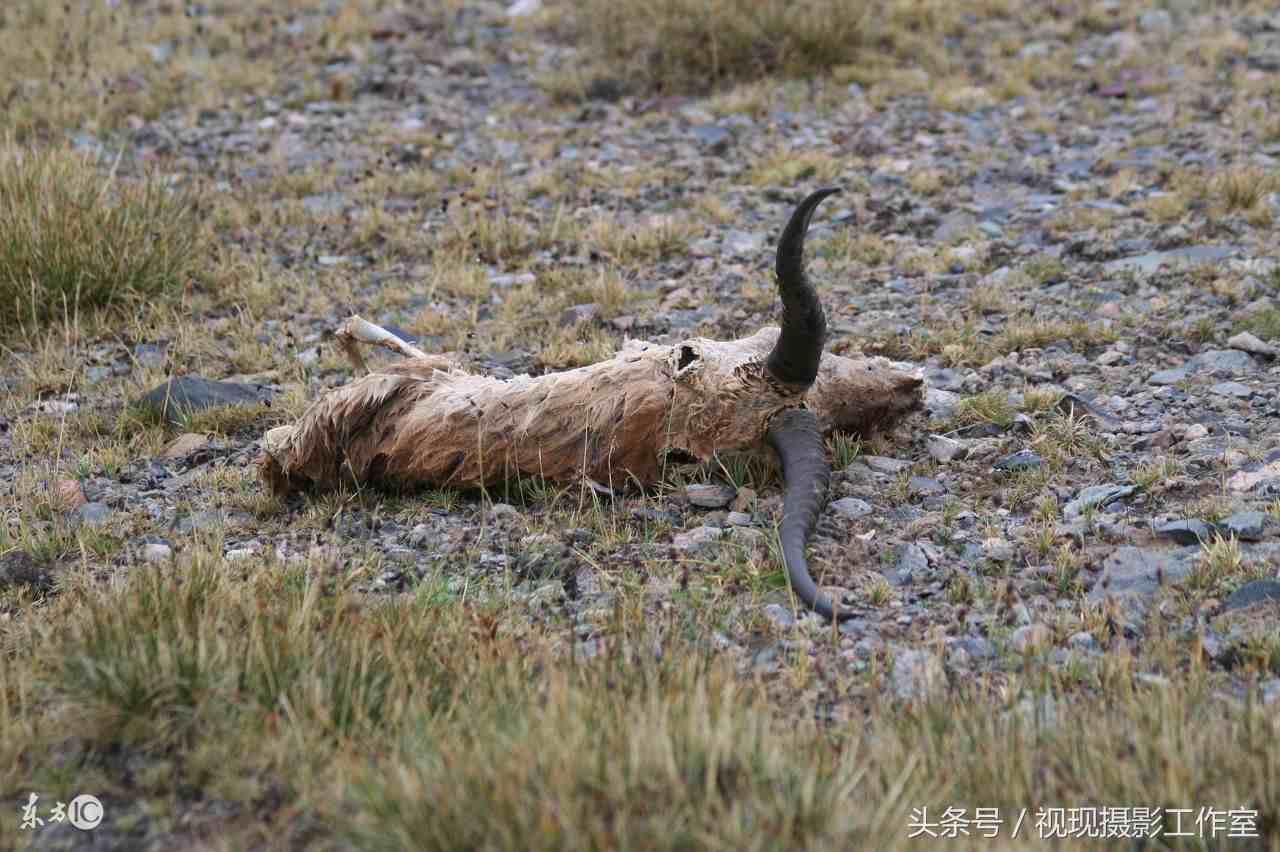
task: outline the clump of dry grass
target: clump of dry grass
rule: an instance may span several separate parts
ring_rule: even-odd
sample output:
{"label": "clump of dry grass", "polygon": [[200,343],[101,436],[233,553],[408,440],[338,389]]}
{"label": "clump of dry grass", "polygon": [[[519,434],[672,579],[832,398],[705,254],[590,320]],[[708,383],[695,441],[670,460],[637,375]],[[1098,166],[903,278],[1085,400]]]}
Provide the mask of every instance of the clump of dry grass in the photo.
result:
{"label": "clump of dry grass", "polygon": [[29,323],[33,329],[53,318],[78,316],[84,311],[174,291],[185,283],[200,245],[200,229],[188,197],[153,177],[136,182],[117,179],[113,171],[102,172],[91,159],[62,149],[30,150],[10,148],[0,151],[0,327],[13,330]]}
{"label": "clump of dry grass", "polygon": [[585,47],[613,71],[618,86],[631,79],[652,87],[703,90],[722,82],[757,78],[773,73],[802,76],[825,72],[835,66],[849,63],[867,40],[865,25],[874,5],[860,0],[806,0],[798,3],[782,0],[662,0],[643,3],[588,0],[563,11],[556,24],[566,38]]}

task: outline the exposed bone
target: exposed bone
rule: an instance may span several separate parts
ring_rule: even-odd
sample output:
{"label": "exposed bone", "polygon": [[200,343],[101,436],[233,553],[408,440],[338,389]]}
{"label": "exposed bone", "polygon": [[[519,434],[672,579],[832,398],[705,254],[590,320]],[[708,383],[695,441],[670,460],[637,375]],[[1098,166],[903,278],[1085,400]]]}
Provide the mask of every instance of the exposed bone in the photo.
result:
{"label": "exposed bone", "polygon": [[726,342],[695,338],[669,346],[629,341],[613,359],[575,370],[503,380],[464,372],[445,356],[426,354],[359,316],[350,318],[338,335],[360,366],[356,342],[383,346],[408,356],[408,361],[374,371],[316,400],[295,424],[270,430],[264,437],[260,468],[263,479],[275,494],[335,487],[342,483],[469,488],[496,485],[517,477],[592,481],[613,488],[656,481],[669,454],[679,453],[705,461],[723,451],[772,446],[782,458],[787,487],[780,538],[792,587],[806,604],[828,618],[843,617],[815,588],[803,556],[804,544],[825,501],[829,469],[820,435],[836,431],[863,433],[885,426],[920,403],[921,376],[892,368],[882,359],[852,359],[822,352],[826,329],[822,307],[802,268],[803,236],[816,206],[835,189],[813,192],[796,208],[778,244],[776,269],[783,306],[782,329],[770,326],[747,338]]}

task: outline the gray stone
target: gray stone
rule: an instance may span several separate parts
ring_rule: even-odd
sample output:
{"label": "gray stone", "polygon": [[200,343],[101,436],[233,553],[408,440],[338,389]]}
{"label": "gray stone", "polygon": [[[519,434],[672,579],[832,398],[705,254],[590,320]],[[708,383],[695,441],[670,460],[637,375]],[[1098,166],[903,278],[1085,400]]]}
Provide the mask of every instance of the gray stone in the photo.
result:
{"label": "gray stone", "polygon": [[1155,527],[1153,531],[1157,535],[1183,545],[1195,545],[1205,541],[1209,541],[1212,537],[1213,529],[1208,523],[1198,519],[1184,519],[1161,524]]}
{"label": "gray stone", "polygon": [[912,462],[905,460],[880,456],[863,456],[862,460],[870,469],[878,473],[887,474],[896,474],[910,467]]}
{"label": "gray stone", "polygon": [[491,519],[496,520],[506,518],[520,518],[520,511],[515,506],[505,503],[494,503],[489,510],[489,515]]}
{"label": "gray stone", "polygon": [[166,358],[167,343],[156,344],[148,343],[143,343],[135,346],[133,350],[133,356],[140,367],[147,368],[159,368],[164,366]]}
{"label": "gray stone", "polygon": [[564,327],[571,327],[578,324],[594,321],[599,314],[599,306],[595,303],[584,303],[570,306],[562,311],[559,318],[559,326]]}
{"label": "gray stone", "polygon": [[1201,370],[1224,375],[1239,375],[1253,371],[1256,367],[1254,360],[1248,353],[1235,349],[1225,349],[1221,350],[1207,350],[1195,356],[1188,362],[1189,366],[1197,370]]}
{"label": "gray stone", "polygon": [[1242,492],[1256,490],[1267,494],[1272,490],[1271,486],[1280,481],[1280,459],[1263,465],[1251,465],[1251,469],[1240,470],[1233,474],[1227,481],[1227,488],[1233,491]]}
{"label": "gray stone", "polygon": [[775,603],[769,603],[763,609],[763,613],[776,628],[783,630],[789,629],[795,625],[796,621],[794,615],[790,609],[779,604]]}
{"label": "gray stone", "polygon": [[1026,470],[1037,469],[1043,465],[1043,459],[1036,453],[1028,449],[1024,449],[1002,457],[992,465],[997,470],[1014,472]]}
{"label": "gray stone", "polygon": [[941,482],[931,477],[919,476],[911,476],[908,482],[908,491],[910,495],[918,497],[925,497],[938,496],[946,493],[947,489]]}
{"label": "gray stone", "polygon": [[701,124],[691,127],[690,131],[699,144],[713,154],[725,153],[734,138],[731,131],[719,125],[713,124]]}
{"label": "gray stone", "polygon": [[1249,581],[1241,586],[1226,599],[1223,609],[1224,612],[1241,609],[1261,603],[1268,602],[1280,605],[1280,581],[1269,579]]}
{"label": "gray stone", "polygon": [[1012,561],[1015,555],[1015,549],[1009,541],[996,537],[984,539],[981,545],[983,555],[988,559],[994,562],[1005,563]]}
{"label": "gray stone", "polygon": [[213,529],[225,524],[225,519],[222,513],[216,510],[203,510],[194,512],[177,520],[175,526],[178,532],[183,533]]}
{"label": "gray stone", "polygon": [[936,654],[925,650],[909,649],[898,652],[895,657],[890,677],[893,694],[901,701],[912,701],[925,698],[940,692],[946,686],[946,676],[942,662]]}
{"label": "gray stone", "polygon": [[672,547],[676,550],[688,555],[694,555],[706,552],[713,548],[725,533],[724,529],[717,527],[701,526],[678,534],[673,538]]}
{"label": "gray stone", "polygon": [[1246,399],[1253,395],[1253,390],[1246,385],[1238,382],[1231,381],[1215,383],[1210,389],[1211,392],[1223,396],[1230,396],[1235,398]]}
{"label": "gray stone", "polygon": [[217,406],[258,404],[269,401],[273,392],[264,386],[239,383],[208,380],[198,376],[189,375],[173,378],[154,388],[138,400],[138,404],[155,408],[170,422],[177,423],[188,414]]}
{"label": "gray stone", "polygon": [[762,235],[758,233],[736,230],[729,230],[724,237],[724,247],[734,253],[740,255],[753,255],[761,251],[764,245]]}
{"label": "gray stone", "polygon": [[685,487],[685,496],[691,504],[702,508],[715,509],[725,508],[733,501],[737,494],[737,489],[730,485],[714,484],[690,484]]}
{"label": "gray stone", "polygon": [[753,518],[751,514],[744,512],[730,511],[726,517],[726,523],[732,526],[748,527],[753,524]]}
{"label": "gray stone", "polygon": [[966,211],[960,210],[945,215],[933,232],[932,239],[937,242],[949,243],[970,233],[976,227],[977,219],[973,214]]}
{"label": "gray stone", "polygon": [[764,530],[745,526],[733,526],[731,530],[733,541],[750,549],[762,549],[767,545],[768,537]]}
{"label": "gray stone", "polygon": [[955,415],[961,398],[959,394],[946,390],[934,387],[930,387],[925,390],[924,406],[928,414],[935,419],[947,419]]}
{"label": "gray stone", "polygon": [[1262,539],[1264,530],[1267,520],[1266,514],[1260,511],[1246,511],[1235,513],[1216,524],[1217,530],[1225,536],[1232,536],[1245,541],[1258,541]]}
{"label": "gray stone", "polygon": [[855,519],[868,515],[873,511],[873,507],[866,501],[853,497],[844,497],[831,502],[830,507],[832,511],[843,517]]}
{"label": "gray stone", "polygon": [[430,527],[425,524],[419,523],[412,528],[408,535],[408,540],[409,544],[415,547],[421,547],[433,537],[433,533]]}
{"label": "gray stone", "polygon": [[1234,349],[1261,356],[1265,358],[1273,358],[1280,354],[1280,348],[1266,342],[1249,332],[1241,332],[1227,339],[1227,345]]}
{"label": "gray stone", "polygon": [[110,520],[114,513],[108,506],[100,502],[88,502],[79,506],[70,513],[70,519],[73,525],[78,525],[82,524],[93,527],[104,525]]}
{"label": "gray stone", "polygon": [[1144,611],[1147,604],[1160,588],[1183,580],[1191,573],[1199,559],[1200,549],[1192,546],[1175,551],[1124,546],[1119,548],[1103,562],[1102,577],[1088,593],[1089,602],[1100,602],[1112,595],[1131,604],[1139,611]]}
{"label": "gray stone", "polygon": [[1148,378],[1148,383],[1153,385],[1162,386],[1174,385],[1186,380],[1190,374],[1190,368],[1185,365],[1179,367],[1157,371]]}
{"label": "gray stone", "polygon": [[384,555],[387,560],[394,563],[403,564],[414,564],[417,559],[417,553],[411,548],[400,545],[392,545],[384,549]]}
{"label": "gray stone", "polygon": [[966,636],[962,637],[949,637],[946,641],[946,646],[949,658],[960,657],[957,661],[978,662],[991,659],[996,655],[996,649],[992,642],[984,637],[976,636]]}
{"label": "gray stone", "polygon": [[928,571],[929,563],[927,553],[918,543],[908,542],[901,546],[896,564],[888,577],[891,584],[897,586],[903,586],[912,582],[913,578],[924,575]]}
{"label": "gray stone", "polygon": [[531,285],[536,282],[536,276],[532,273],[528,272],[512,273],[501,273],[491,272],[488,277],[490,283],[496,287],[503,288],[508,288],[518,286]]}
{"label": "gray stone", "polygon": [[1089,631],[1079,631],[1068,638],[1067,645],[1071,648],[1075,650],[1092,653],[1100,653],[1102,649],[1096,638]]}
{"label": "gray stone", "polygon": [[1220,245],[1198,245],[1164,251],[1150,252],[1140,255],[1116,259],[1103,264],[1105,272],[1114,273],[1129,270],[1141,275],[1149,275],[1165,265],[1192,265],[1222,260],[1232,256],[1237,252],[1236,247]]}
{"label": "gray stone", "polygon": [[1080,516],[1091,506],[1101,508],[1110,503],[1136,493],[1137,487],[1132,485],[1106,484],[1082,488],[1075,498],[1066,505],[1063,510],[1063,515],[1066,520],[1072,520]]}
{"label": "gray stone", "polygon": [[149,563],[166,563],[172,558],[173,554],[172,548],[168,544],[162,543],[149,543],[144,546],[142,553],[143,560]]}
{"label": "gray stone", "polygon": [[959,441],[946,436],[933,434],[927,437],[927,449],[931,457],[937,461],[944,463],[963,457],[967,454],[967,447]]}

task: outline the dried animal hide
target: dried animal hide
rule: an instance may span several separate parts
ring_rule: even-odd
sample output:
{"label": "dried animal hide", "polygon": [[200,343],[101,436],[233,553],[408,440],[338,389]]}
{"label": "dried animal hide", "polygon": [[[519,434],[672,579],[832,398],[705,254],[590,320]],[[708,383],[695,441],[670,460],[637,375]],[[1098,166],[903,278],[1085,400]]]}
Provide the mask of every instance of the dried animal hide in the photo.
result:
{"label": "dried animal hide", "polygon": [[778,328],[766,328],[751,337],[729,342],[695,339],[666,347],[631,340],[615,358],[582,368],[535,377],[523,376],[504,380],[461,372],[444,357],[430,356],[386,367],[332,391],[312,405],[295,425],[272,429],[265,438],[264,478],[276,494],[333,487],[342,481],[466,488],[496,485],[520,476],[564,481],[584,476],[612,486],[656,481],[665,454],[675,451],[706,461],[718,452],[762,446],[769,421],[782,410],[801,405],[815,412],[821,431],[868,432],[913,407],[918,399],[919,378],[884,366],[876,359],[852,359],[825,353],[813,386],[797,389],[772,380],[763,363],[778,337]]}
{"label": "dried animal hide", "polygon": [[339,338],[395,348],[410,359],[362,377],[314,402],[296,424],[271,430],[265,437],[260,474],[274,493],[331,488],[345,480],[358,483],[469,488],[497,484],[520,476],[569,481],[585,476],[613,486],[656,481],[666,456],[674,452],[707,461],[719,452],[770,445],[779,453],[788,483],[780,538],[796,594],[826,617],[835,616],[830,603],[817,593],[804,563],[803,545],[826,498],[827,464],[821,434],[836,431],[863,433],[885,425],[919,404],[921,379],[874,359],[852,359],[822,352],[826,317],[801,265],[804,234],[817,203],[836,190],[819,190],[799,204],[780,240],[776,264],[783,307],[782,325],[733,342],[694,338],[670,346],[631,341],[611,360],[568,371],[502,380],[461,371],[445,357],[425,354],[357,316],[349,320]]}

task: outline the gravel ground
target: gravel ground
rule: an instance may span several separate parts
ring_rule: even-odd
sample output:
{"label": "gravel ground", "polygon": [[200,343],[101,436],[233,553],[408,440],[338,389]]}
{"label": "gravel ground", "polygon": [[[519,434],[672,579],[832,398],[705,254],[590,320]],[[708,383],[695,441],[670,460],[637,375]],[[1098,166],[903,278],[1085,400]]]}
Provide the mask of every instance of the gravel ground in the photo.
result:
{"label": "gravel ground", "polygon": [[[537,76],[573,60],[573,52],[482,15],[450,44],[426,46],[410,16],[388,17],[378,39],[310,71],[336,98],[301,102],[291,90],[239,97],[225,107],[137,120],[124,136],[75,135],[76,146],[194,181],[217,228],[217,261],[288,286],[284,295],[251,295],[125,335],[102,335],[73,347],[76,383],[34,394],[37,347],[4,353],[12,393],[0,428],[0,480],[58,494],[61,515],[28,518],[16,500],[4,512],[11,529],[93,528],[120,542],[89,561],[103,573],[160,561],[213,535],[228,561],[274,552],[280,559],[367,566],[370,595],[413,592],[425,578],[450,594],[505,595],[529,622],[571,620],[580,654],[598,651],[613,600],[638,588],[656,617],[677,607],[716,606],[718,648],[764,678],[807,656],[815,712],[837,718],[857,707],[860,689],[826,692],[829,682],[877,668],[890,674],[879,686],[907,700],[949,683],[1015,671],[1033,654],[1064,670],[1120,653],[1141,658],[1152,634],[1202,648],[1224,694],[1239,697],[1260,676],[1266,701],[1278,699],[1275,607],[1280,606],[1280,320],[1274,216],[1280,214],[1273,76],[1280,63],[1280,17],[1189,17],[1155,7],[1123,25],[1065,41],[1029,37],[1012,62],[1055,57],[1068,81],[1047,91],[999,99],[977,86],[940,107],[936,90],[894,92],[853,82],[766,83],[718,96],[597,97],[565,105],[550,99]],[[780,482],[766,468],[679,468],[663,491],[599,501],[575,488],[518,494],[325,496],[274,507],[263,497],[252,466],[261,432],[352,374],[325,337],[352,309],[497,376],[559,368],[605,356],[625,340],[741,336],[772,320],[771,247],[793,202],[823,183],[844,186],[811,230],[811,271],[829,311],[834,352],[880,354],[926,377],[925,408],[887,433],[832,447],[838,470],[810,553],[821,584],[858,612],[830,643],[825,624],[793,609],[769,545],[780,508]],[[97,414],[112,414],[172,373],[253,386],[241,416],[160,428],[155,451],[105,464],[64,449],[61,479],[33,437]],[[15,545],[0,557],[0,585],[50,585],[82,556],[48,560]],[[566,269],[585,280],[605,269],[630,294],[619,304],[553,289]],[[1215,74],[1188,73],[1186,46],[1212,38],[1230,45]],[[440,280],[444,254],[461,239],[476,296]],[[484,221],[525,229],[515,241],[483,231]],[[569,345],[553,353],[544,333]]]}

